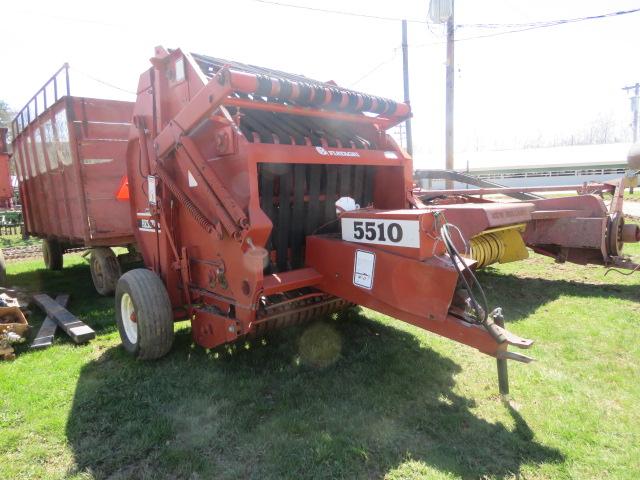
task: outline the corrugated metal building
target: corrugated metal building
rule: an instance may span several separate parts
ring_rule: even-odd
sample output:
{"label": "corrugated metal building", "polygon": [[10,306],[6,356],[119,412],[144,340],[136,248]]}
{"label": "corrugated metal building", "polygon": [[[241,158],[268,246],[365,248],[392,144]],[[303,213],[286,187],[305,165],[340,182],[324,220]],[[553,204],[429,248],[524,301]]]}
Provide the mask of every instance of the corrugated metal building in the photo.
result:
{"label": "corrugated metal building", "polygon": [[[486,180],[507,186],[519,187],[581,184],[585,182],[600,182],[622,177],[627,167],[627,155],[632,144],[628,143],[570,146],[512,150],[455,153],[455,170]],[[444,181],[433,180],[430,188],[439,189],[444,187]],[[455,188],[463,188],[467,186],[456,183]],[[424,188],[429,188],[425,183]]]}

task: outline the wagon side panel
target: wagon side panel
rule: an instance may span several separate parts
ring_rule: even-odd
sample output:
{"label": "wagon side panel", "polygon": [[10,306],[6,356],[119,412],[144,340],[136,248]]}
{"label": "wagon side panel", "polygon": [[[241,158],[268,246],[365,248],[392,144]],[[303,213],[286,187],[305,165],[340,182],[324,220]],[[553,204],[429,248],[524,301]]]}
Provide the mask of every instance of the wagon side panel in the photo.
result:
{"label": "wagon side panel", "polygon": [[125,157],[133,105],[127,102],[82,98],[75,98],[71,113],[79,171],[81,179],[87,220],[85,236],[85,244],[90,245],[119,245],[133,242],[129,202],[116,197],[126,175],[126,162]]}

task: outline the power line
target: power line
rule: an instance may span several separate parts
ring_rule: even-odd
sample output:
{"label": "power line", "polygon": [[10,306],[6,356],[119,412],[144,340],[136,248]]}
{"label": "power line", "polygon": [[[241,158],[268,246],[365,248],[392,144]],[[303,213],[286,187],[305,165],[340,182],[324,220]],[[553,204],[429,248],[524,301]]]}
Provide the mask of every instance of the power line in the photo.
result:
{"label": "power line", "polygon": [[586,21],[624,15],[639,12],[640,8],[635,9],[612,12],[596,15],[554,20],[523,23],[503,24],[492,24],[488,23],[472,24],[460,24],[455,26],[465,28],[469,27],[474,28],[510,28],[533,27],[538,27],[542,28],[550,26]]}
{"label": "power line", "polygon": [[374,67],[355,81],[350,84],[349,83],[349,87],[353,87],[367,78],[384,66],[392,62],[397,56],[400,47],[395,47],[392,54],[391,58],[388,59],[380,63]]}
{"label": "power line", "polygon": [[[486,38],[527,31],[584,21],[607,18],[640,12],[640,8],[630,10],[615,12],[592,16],[569,19],[556,20],[547,22],[535,22],[519,24],[475,24],[457,25],[457,27],[471,27],[483,25],[502,26],[508,25],[525,27],[523,28],[517,28],[509,30],[485,34],[466,37],[458,37],[453,41],[458,42]],[[445,41],[432,42],[414,45],[414,48],[444,44]]]}
{"label": "power line", "polygon": [[75,67],[70,67],[70,70],[75,71],[96,82],[111,88],[133,95],[136,95],[136,92],[129,90],[107,82],[97,78]]}
{"label": "power line", "polygon": [[[526,31],[534,29],[543,28],[571,23],[607,18],[640,12],[640,8],[635,9],[611,12],[602,14],[589,16],[523,23],[516,23],[492,24],[488,23],[470,24],[458,24],[455,28],[489,28],[493,29],[506,28],[510,28],[511,30],[491,34],[474,36],[458,39],[455,41],[463,41]],[[260,4],[289,8],[332,14],[396,22],[403,20],[401,17],[392,17],[366,14],[350,11],[336,10],[282,2],[271,0],[249,0]],[[424,20],[412,19],[405,19],[410,23],[426,24],[428,27],[431,23]],[[422,46],[429,45],[424,43]]]}
{"label": "power line", "polygon": [[[475,24],[457,25],[457,27],[469,27],[492,26],[491,29],[495,26],[502,25],[520,26],[525,28],[520,28],[487,34],[461,38],[455,38],[455,42],[465,41],[516,33],[537,29],[551,27],[559,25],[590,20],[600,19],[640,12],[640,8],[630,10],[614,12],[591,16],[568,19],[563,19],[545,22],[534,22],[518,24]],[[385,65],[394,60],[397,54],[398,47],[395,47],[393,56],[389,59],[377,65],[349,86],[354,86],[370,76]],[[444,44],[447,41],[443,41],[433,42],[415,45],[412,47],[417,48]],[[253,0],[262,3],[278,3],[265,0]],[[334,14],[339,12],[330,11]],[[430,27],[429,22],[426,26]]]}
{"label": "power line", "polygon": [[[293,8],[304,10],[333,14],[357,17],[386,21],[391,21],[400,22],[404,18],[373,15],[347,11],[335,10],[288,3],[266,0],[249,0],[258,3],[282,7]],[[412,23],[427,24],[427,20],[410,19],[406,19],[406,21]]]}

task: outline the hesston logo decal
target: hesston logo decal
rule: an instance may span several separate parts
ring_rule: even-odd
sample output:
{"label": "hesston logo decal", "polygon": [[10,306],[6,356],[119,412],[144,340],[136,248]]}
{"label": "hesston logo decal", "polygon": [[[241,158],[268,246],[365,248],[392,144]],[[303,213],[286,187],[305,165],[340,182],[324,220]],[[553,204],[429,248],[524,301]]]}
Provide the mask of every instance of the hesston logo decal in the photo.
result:
{"label": "hesston logo decal", "polygon": [[322,147],[315,147],[316,151],[321,155],[326,156],[331,156],[352,157],[360,157],[359,153],[354,151],[328,150]]}
{"label": "hesston logo decal", "polygon": [[151,218],[151,214],[147,212],[137,212],[137,225],[139,230],[145,232],[154,232],[152,233],[160,232],[160,224],[155,219]]}

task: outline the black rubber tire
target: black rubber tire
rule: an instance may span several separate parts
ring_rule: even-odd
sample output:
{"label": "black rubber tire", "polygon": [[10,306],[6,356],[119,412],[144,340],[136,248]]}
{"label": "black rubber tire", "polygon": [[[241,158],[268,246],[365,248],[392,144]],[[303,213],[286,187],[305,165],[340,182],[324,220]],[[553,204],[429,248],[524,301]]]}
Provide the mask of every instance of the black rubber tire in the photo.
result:
{"label": "black rubber tire", "polygon": [[5,285],[6,279],[6,264],[4,255],[2,250],[0,248],[0,285]]}
{"label": "black rubber tire", "polygon": [[99,294],[105,296],[110,296],[114,294],[118,280],[121,275],[121,269],[117,258],[112,249],[108,247],[97,247],[91,249],[90,262],[90,269],[94,287]]}
{"label": "black rubber tire", "polygon": [[[147,269],[142,268],[128,271],[120,277],[117,283],[115,299],[116,321],[124,349],[138,359],[143,360],[149,360],[161,358],[169,352],[172,346],[174,337],[172,306],[166,289],[158,275]],[[126,293],[132,302],[136,320],[137,332],[135,340],[128,337],[122,316],[122,300]]]}
{"label": "black rubber tire", "polygon": [[52,239],[43,239],[42,248],[43,256],[46,267],[50,270],[57,271],[63,269],[63,248],[61,244],[56,240]]}

